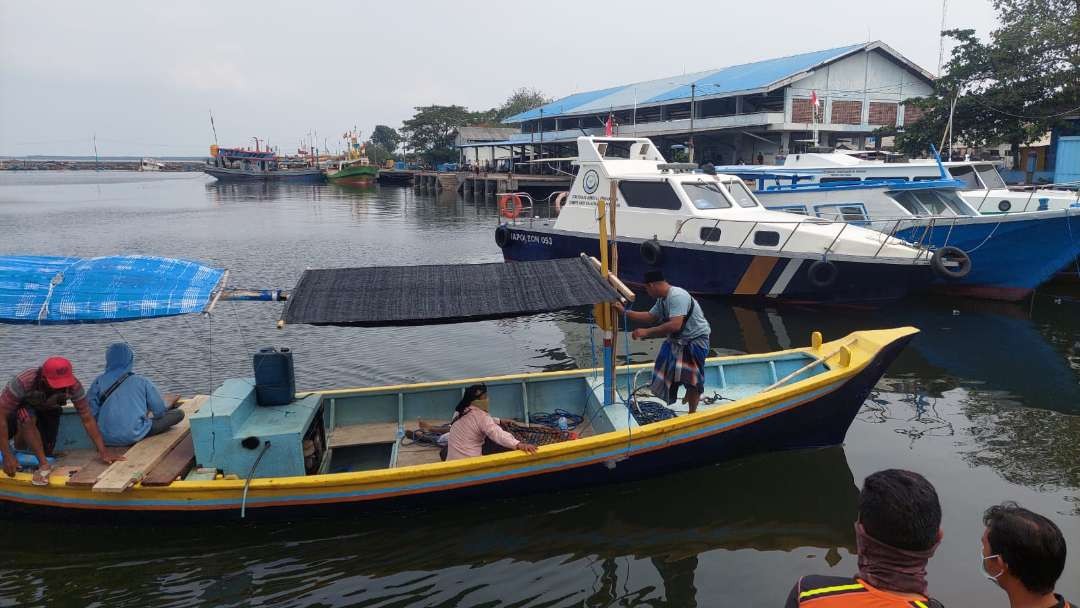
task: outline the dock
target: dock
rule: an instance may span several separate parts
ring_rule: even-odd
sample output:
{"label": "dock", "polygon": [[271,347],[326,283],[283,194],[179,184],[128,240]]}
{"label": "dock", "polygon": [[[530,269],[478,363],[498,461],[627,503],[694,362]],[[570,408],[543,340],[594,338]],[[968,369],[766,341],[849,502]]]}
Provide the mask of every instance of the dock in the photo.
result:
{"label": "dock", "polygon": [[494,196],[499,193],[508,192],[528,192],[535,195],[545,196],[555,191],[569,190],[573,179],[569,176],[555,175],[536,175],[501,172],[497,173],[449,172],[419,171],[413,175],[413,186],[416,191],[424,193],[459,192],[466,200],[475,200]]}

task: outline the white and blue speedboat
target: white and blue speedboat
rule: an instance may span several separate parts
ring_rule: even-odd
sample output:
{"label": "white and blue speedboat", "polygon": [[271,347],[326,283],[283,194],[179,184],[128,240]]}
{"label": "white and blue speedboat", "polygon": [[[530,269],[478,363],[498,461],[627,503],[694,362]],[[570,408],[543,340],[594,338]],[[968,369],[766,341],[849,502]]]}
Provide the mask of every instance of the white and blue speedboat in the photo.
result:
{"label": "white and blue speedboat", "polygon": [[820,303],[865,303],[899,299],[910,291],[926,288],[934,278],[932,267],[947,268],[971,264],[963,252],[949,250],[950,261],[939,255],[934,265],[931,251],[877,231],[827,219],[799,216],[765,209],[739,178],[729,175],[708,175],[694,171],[694,165],[668,164],[649,139],[580,137],[577,142],[579,171],[560,211],[547,217],[537,209],[524,209],[517,195],[502,195],[500,203],[508,220],[499,225],[494,236],[507,261],[578,257],[582,254],[599,255],[598,200],[614,198],[618,223],[617,246],[619,275],[627,282],[640,284],[648,270],[660,267],[671,282],[697,294]]}
{"label": "white and blue speedboat", "polygon": [[718,170],[735,172],[742,178],[756,181],[756,194],[765,206],[771,209],[837,221],[844,221],[866,228],[872,228],[915,244],[937,250],[948,247],[957,247],[969,255],[972,266],[966,276],[950,281],[936,281],[932,289],[950,294],[1013,301],[1024,298],[1080,254],[1080,209],[1064,209],[991,215],[981,214],[961,196],[965,183],[952,178],[940,164],[938,178],[918,181],[883,179],[825,182],[818,180],[805,182],[801,172],[779,167],[725,167]]}

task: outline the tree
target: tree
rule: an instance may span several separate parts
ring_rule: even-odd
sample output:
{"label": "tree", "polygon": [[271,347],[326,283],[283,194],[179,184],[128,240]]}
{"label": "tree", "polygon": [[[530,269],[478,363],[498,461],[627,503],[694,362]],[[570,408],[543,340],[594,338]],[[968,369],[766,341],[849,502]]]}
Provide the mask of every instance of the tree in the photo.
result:
{"label": "tree", "polygon": [[392,150],[389,150],[379,143],[374,141],[374,136],[367,141],[365,146],[366,150],[366,154],[370,163],[382,166],[386,160],[394,158]]}
{"label": "tree", "polygon": [[544,96],[538,89],[522,87],[515,90],[505,102],[494,110],[494,122],[500,123],[505,119],[509,117],[546,104],[553,100]]}
{"label": "tree", "polygon": [[1080,108],[1080,3],[1075,0],[993,0],[1002,26],[992,32],[988,42],[980,41],[970,29],[947,30],[942,34],[957,41],[944,75],[935,82],[934,91],[929,97],[911,103],[925,112],[922,119],[906,127],[897,140],[897,146],[910,154],[917,154],[938,143],[948,123],[951,109],[954,135],[969,145],[978,146],[1006,142],[1011,144],[1015,166],[1019,165],[1019,147],[1036,139],[1060,124],[1065,115]]}
{"label": "tree", "polygon": [[454,138],[457,128],[472,124],[476,117],[466,107],[454,105],[447,106],[432,105],[416,107],[414,117],[403,122],[402,131],[410,148],[418,153],[431,164],[449,161],[458,158],[454,148]]}
{"label": "tree", "polygon": [[383,149],[392,153],[397,147],[402,140],[401,135],[394,129],[385,125],[376,125],[369,140]]}

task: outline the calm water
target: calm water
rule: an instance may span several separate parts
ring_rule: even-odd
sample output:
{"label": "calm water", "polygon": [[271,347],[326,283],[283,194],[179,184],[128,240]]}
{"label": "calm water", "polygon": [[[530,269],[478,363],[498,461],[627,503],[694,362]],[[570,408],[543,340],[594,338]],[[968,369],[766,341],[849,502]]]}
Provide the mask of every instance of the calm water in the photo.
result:
{"label": "calm water", "polygon": [[[982,579],[977,553],[983,508],[1009,498],[1053,518],[1062,528],[1073,551],[1058,590],[1080,599],[1080,301],[1074,288],[1053,286],[1024,306],[970,301],[910,300],[884,310],[733,307],[722,302],[702,302],[713,327],[713,347],[725,351],[759,352],[807,344],[810,330],[821,329],[829,339],[859,329],[909,323],[923,330],[866,401],[842,448],[761,456],[640,483],[497,502],[332,521],[198,527],[99,526],[9,522],[0,547],[0,606],[655,606],[780,605],[799,574],[851,575],[855,570],[853,529],[858,482],[876,469],[898,467],[920,471],[936,484],[943,502],[945,539],[930,567],[931,592],[949,606],[1005,605],[1003,594]],[[0,253],[87,255],[139,253],[192,258],[229,269],[232,286],[289,288],[307,267],[495,261],[501,258],[493,239],[494,205],[417,195],[403,188],[346,189],[334,186],[219,186],[203,176],[87,173],[0,173]],[[210,320],[198,316],[110,325],[0,328],[0,375],[4,378],[53,354],[67,355],[86,382],[102,368],[105,346],[122,338],[134,346],[140,370],[170,392],[208,391],[224,378],[250,374],[250,353],[260,345],[284,345],[296,351],[298,384],[305,388],[392,383],[591,365],[588,321],[579,310],[515,320],[427,328],[355,329],[274,326],[280,304],[223,302]],[[649,358],[656,345],[636,343],[634,353]]]}

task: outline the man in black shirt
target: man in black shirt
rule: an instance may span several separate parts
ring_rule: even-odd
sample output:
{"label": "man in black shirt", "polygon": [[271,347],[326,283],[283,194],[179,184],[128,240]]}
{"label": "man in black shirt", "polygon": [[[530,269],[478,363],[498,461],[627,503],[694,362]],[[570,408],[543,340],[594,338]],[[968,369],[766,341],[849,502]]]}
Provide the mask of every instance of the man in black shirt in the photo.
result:
{"label": "man in black shirt", "polygon": [[1066,558],[1066,544],[1062,532],[1050,519],[1020,507],[1011,501],[988,508],[983,517],[985,528],[982,538],[982,568],[985,576],[1001,587],[1008,596],[1011,608],[1068,608],[1072,605],[1060,595],[1054,594],[1054,588],[1064,569]]}

